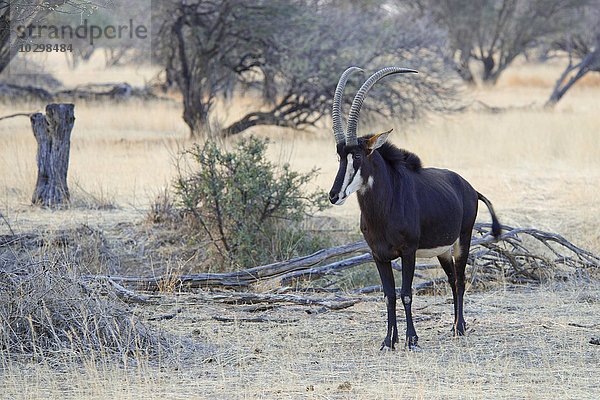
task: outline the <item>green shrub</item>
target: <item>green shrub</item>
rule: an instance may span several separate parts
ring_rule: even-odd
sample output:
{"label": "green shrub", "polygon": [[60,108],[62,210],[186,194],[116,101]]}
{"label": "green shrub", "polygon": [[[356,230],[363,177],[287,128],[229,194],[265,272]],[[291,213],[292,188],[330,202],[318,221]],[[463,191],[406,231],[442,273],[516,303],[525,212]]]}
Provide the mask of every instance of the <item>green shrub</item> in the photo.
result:
{"label": "green shrub", "polygon": [[266,160],[267,141],[251,137],[240,141],[232,152],[224,151],[213,141],[208,141],[202,146],[196,145],[187,151],[193,161],[192,171],[180,174],[175,186],[178,200],[185,209],[192,214],[209,238],[211,243],[213,259],[220,267],[228,269],[244,268],[308,253],[321,247],[324,239],[306,230],[307,216],[326,207],[328,198],[323,191],[307,191],[306,184],[318,174],[316,170],[303,174],[291,170],[288,164],[278,166]]}

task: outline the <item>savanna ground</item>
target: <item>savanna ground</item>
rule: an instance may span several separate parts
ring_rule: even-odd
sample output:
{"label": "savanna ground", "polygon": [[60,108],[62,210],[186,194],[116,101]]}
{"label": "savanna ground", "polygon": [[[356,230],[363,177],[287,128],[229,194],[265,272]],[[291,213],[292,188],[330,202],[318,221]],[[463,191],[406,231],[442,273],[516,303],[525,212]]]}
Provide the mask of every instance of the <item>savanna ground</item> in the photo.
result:
{"label": "savanna ground", "polygon": [[[281,306],[258,313],[274,322],[250,323],[235,319],[257,315],[245,307],[206,303],[196,294],[164,294],[156,305],[136,306],[134,313],[143,319],[174,313],[173,319],[146,322],[150,325],[206,343],[208,349],[195,356],[160,362],[129,364],[89,362],[56,363],[51,360],[36,362],[2,356],[0,388],[1,398],[399,398],[600,398],[600,347],[588,342],[600,334],[600,289],[597,281],[548,282],[539,286],[520,286],[501,281],[486,291],[467,291],[465,310],[469,330],[466,337],[454,340],[450,333],[452,309],[448,292],[416,296],[414,310],[422,352],[381,353],[378,348],[385,331],[385,304],[380,294],[366,295],[364,301],[343,311],[318,312],[318,307]],[[393,142],[418,154],[426,165],[454,169],[493,202],[502,223],[560,233],[579,246],[600,254],[600,101],[600,80],[590,77],[571,91],[553,111],[541,109],[561,66],[523,64],[512,67],[495,88],[468,89],[464,97],[493,106],[512,108],[496,114],[477,104],[464,112],[448,116],[430,116],[427,120],[411,125],[397,123],[368,127],[371,132],[395,127]],[[130,103],[113,104],[76,104],[69,176],[73,207],[61,211],[42,210],[28,205],[35,180],[35,142],[26,118],[0,122],[0,209],[9,225],[0,222],[0,233],[44,232],[88,226],[119,242],[131,227],[150,232],[146,218],[149,206],[176,175],[176,154],[191,145],[178,102]],[[329,127],[319,129],[298,133],[270,128],[257,128],[250,133],[271,139],[270,157],[305,172],[316,166],[322,172],[312,185],[328,190],[338,166]],[[143,83],[153,72],[130,68],[105,72],[91,64],[74,73],[57,76],[68,86],[92,80]],[[355,199],[342,206],[326,210],[320,217],[331,217],[333,234],[343,238],[358,237],[358,205]],[[220,106],[224,121],[238,117],[254,99],[244,98]],[[40,104],[1,104],[0,115],[42,108]],[[128,271],[143,275],[166,272],[152,269],[152,262],[142,270],[130,265]],[[184,262],[169,267],[186,273],[191,267]],[[378,273],[372,267],[365,279],[376,282]],[[213,316],[231,316],[235,322],[218,322]],[[489,216],[484,208],[479,220],[488,222]]]}

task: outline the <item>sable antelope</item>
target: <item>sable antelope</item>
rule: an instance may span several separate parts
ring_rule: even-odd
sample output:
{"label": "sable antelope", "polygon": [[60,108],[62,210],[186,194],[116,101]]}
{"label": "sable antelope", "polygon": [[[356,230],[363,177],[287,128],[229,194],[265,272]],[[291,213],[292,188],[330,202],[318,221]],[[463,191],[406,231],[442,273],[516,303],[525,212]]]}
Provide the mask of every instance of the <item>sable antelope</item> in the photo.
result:
{"label": "sable antelope", "polygon": [[479,200],[484,202],[492,216],[492,234],[497,238],[500,234],[500,225],[489,200],[479,193],[462,177],[449,170],[433,168],[423,168],[419,156],[386,142],[391,131],[357,138],[357,127],[360,110],[366,95],[376,82],[387,75],[403,73],[418,73],[414,70],[395,67],[383,68],[368,78],[359,89],[353,100],[349,114],[346,134],[343,129],[341,116],[342,96],[347,80],[353,72],[363,71],[356,67],[350,67],[342,74],[335,91],[332,111],[333,129],[339,161],[339,169],[329,196],[331,203],[341,206],[352,193],[356,192],[361,212],[360,229],[372,252],[382,283],[387,305],[387,333],[381,348],[393,349],[398,341],[396,314],[396,293],[391,261],[398,258],[402,259],[402,284],[400,293],[406,316],[407,324],[405,345],[410,349],[416,349],[418,338],[414,327],[411,309],[412,297],[412,285],[416,258],[437,257],[448,278],[452,290],[454,303],[454,318],[453,331],[455,335],[464,335],[466,327],[463,315],[463,299],[465,287],[465,269],[469,252],[472,230],[476,218]]}

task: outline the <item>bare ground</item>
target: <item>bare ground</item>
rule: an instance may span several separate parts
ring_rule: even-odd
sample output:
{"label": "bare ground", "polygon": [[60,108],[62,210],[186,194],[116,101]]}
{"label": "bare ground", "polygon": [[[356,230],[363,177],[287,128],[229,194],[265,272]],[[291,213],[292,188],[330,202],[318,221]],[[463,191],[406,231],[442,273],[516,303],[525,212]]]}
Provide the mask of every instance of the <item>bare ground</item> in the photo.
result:
{"label": "bare ground", "polygon": [[[417,296],[414,305],[417,330],[420,336],[421,352],[381,352],[378,347],[385,332],[385,305],[380,295],[363,296],[363,302],[343,311],[320,312],[319,307],[281,306],[265,311],[249,312],[247,306],[209,303],[200,300],[203,296],[188,294],[162,296],[159,305],[140,307],[136,312],[145,319],[175,314],[174,318],[152,322],[155,326],[215,345],[211,355],[161,366],[144,365],[125,368],[108,365],[93,368],[66,366],[62,371],[38,364],[12,364],[2,372],[2,398],[48,398],[260,398],[271,399],[294,398],[371,399],[407,398],[424,399],[462,398],[535,399],[594,399],[600,397],[600,347],[589,342],[600,335],[600,291],[596,284],[566,283],[542,287],[513,287],[481,293],[468,293],[466,300],[467,337],[453,338],[450,333],[452,309],[448,296]],[[239,319],[262,317],[275,322],[244,322]],[[215,316],[233,318],[234,322],[217,322]],[[405,329],[401,318],[400,329]]]}

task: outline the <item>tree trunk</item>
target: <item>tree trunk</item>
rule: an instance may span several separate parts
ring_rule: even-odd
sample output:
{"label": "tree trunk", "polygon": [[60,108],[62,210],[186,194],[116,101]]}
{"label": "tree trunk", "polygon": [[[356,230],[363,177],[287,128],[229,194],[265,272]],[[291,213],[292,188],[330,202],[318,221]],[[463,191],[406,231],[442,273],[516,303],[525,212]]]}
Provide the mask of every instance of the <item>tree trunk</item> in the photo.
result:
{"label": "tree trunk", "polygon": [[197,97],[199,97],[198,93],[190,93],[188,90],[182,93],[184,97],[183,102],[184,108],[183,115],[183,119],[190,129],[190,137],[199,137],[208,130],[209,126],[208,120],[209,106]]}
{"label": "tree trunk", "polygon": [[[570,63],[565,69],[557,81],[555,85],[552,93],[545,105],[546,108],[551,108],[555,106],[566,93],[575,83],[589,72],[594,71],[600,72],[600,40],[598,40],[596,46],[596,50],[586,55],[580,63],[574,66]],[[576,74],[566,81],[569,74],[575,70],[577,70]]]}
{"label": "tree trunk", "polygon": [[30,117],[33,133],[38,144],[37,156],[38,176],[31,203],[49,207],[61,206],[69,201],[69,192],[67,184],[67,174],[69,161],[70,143],[70,136],[75,121],[73,104],[48,104],[46,108],[46,115],[37,112]]}
{"label": "tree trunk", "polygon": [[494,73],[495,62],[492,55],[487,56],[482,59],[483,68],[482,81],[487,84],[493,85],[496,83],[497,77]]}
{"label": "tree trunk", "polygon": [[177,70],[174,66],[173,60],[169,61],[168,66],[183,96],[183,119],[190,129],[190,136],[193,137],[199,136],[206,131],[208,125],[208,116],[211,106],[211,100],[212,96],[203,96],[201,84],[194,81],[193,68],[194,62],[189,61],[186,46],[186,37],[183,31],[185,24],[185,20],[184,16],[180,16],[172,27],[172,32],[177,41],[177,45],[173,53],[173,58],[177,58],[179,62],[179,67]]}
{"label": "tree trunk", "polygon": [[26,27],[35,21],[40,21],[48,15],[52,11],[57,9],[67,1],[64,0],[35,0],[26,2],[8,1],[2,1],[0,7],[0,73],[7,69],[11,61],[18,53],[17,45],[20,40],[13,29],[16,25]]}

